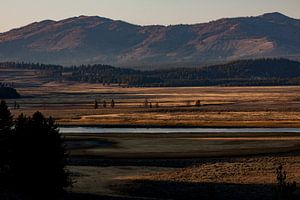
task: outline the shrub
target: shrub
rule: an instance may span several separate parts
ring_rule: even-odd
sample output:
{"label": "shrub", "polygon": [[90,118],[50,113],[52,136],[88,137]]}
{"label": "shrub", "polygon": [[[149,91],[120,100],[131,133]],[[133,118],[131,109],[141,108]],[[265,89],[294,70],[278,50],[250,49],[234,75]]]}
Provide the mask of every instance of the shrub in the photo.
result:
{"label": "shrub", "polygon": [[296,190],[297,189],[296,182],[293,182],[291,183],[287,181],[287,176],[285,171],[284,170],[282,165],[281,165],[276,169],[276,173],[277,183],[275,188],[276,194],[278,199],[283,200],[287,200],[294,199],[294,193]]}

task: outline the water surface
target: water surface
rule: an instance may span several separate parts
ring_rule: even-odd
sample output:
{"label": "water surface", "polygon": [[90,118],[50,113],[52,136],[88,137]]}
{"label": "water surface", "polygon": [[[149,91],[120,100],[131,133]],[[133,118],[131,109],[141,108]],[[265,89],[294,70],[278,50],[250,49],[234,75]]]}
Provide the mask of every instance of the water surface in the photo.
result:
{"label": "water surface", "polygon": [[75,127],[61,127],[60,129],[62,133],[100,133],[98,134],[105,133],[300,133],[300,128],[112,128],[90,127],[82,127],[79,126]]}

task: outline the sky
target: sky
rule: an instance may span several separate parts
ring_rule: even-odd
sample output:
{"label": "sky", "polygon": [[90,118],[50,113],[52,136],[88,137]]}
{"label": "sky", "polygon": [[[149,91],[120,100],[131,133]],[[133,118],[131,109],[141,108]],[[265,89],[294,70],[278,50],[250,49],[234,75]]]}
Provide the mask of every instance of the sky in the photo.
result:
{"label": "sky", "polygon": [[300,19],[300,0],[0,0],[0,32],[4,32],[14,28],[26,25],[30,23],[47,19],[58,20],[81,15],[95,15],[108,18],[126,21],[134,24],[147,25],[160,24],[160,25],[183,24],[189,24],[205,22],[225,17],[254,16],[269,12],[280,12],[291,17]]}

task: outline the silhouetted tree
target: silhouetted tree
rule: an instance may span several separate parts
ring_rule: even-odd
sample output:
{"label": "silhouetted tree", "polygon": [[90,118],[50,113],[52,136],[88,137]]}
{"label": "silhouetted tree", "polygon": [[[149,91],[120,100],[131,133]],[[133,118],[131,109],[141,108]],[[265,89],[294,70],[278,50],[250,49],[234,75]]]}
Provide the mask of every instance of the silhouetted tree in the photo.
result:
{"label": "silhouetted tree", "polygon": [[281,165],[276,169],[276,173],[277,183],[275,189],[277,196],[278,199],[281,200],[291,200],[295,198],[294,193],[296,190],[297,189],[296,182],[293,182],[291,183],[287,181],[287,176],[285,171],[284,170],[282,165]]}
{"label": "silhouetted tree", "polygon": [[200,107],[201,105],[201,101],[199,100],[197,100],[195,104],[196,107]]}
{"label": "silhouetted tree", "polygon": [[114,99],[112,99],[111,104],[111,108],[114,108],[115,107],[115,103]]}
{"label": "silhouetted tree", "polygon": [[99,101],[95,100],[94,105],[94,109],[98,109],[99,105],[98,107],[98,102]]}
{"label": "silhouetted tree", "polygon": [[13,122],[13,118],[7,106],[5,101],[1,100],[0,105],[0,185],[5,184],[1,181],[3,181],[7,178],[7,174],[9,170],[10,166],[9,167],[10,161],[10,154],[11,150],[10,143],[10,138],[12,134]]}
{"label": "silhouetted tree", "polygon": [[146,98],[144,102],[144,107],[147,108],[148,108],[149,102]]}
{"label": "silhouetted tree", "polygon": [[149,107],[152,108],[153,108],[152,103],[153,102],[150,102]]}
{"label": "silhouetted tree", "polygon": [[62,135],[60,134],[57,126],[52,118],[45,118],[40,112],[36,112],[32,117],[27,117],[21,114],[16,121],[15,127],[15,131],[13,139],[13,158],[11,167],[12,175],[12,182],[15,187],[33,199],[54,199],[60,196],[63,192],[64,188],[71,185],[69,174],[66,169],[67,159],[66,147]]}

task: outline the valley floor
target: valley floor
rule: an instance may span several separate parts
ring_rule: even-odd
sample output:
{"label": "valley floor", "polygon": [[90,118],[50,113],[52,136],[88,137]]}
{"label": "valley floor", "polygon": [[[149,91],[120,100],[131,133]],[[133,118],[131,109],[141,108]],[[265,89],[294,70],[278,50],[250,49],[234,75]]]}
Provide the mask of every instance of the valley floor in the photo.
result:
{"label": "valley floor", "polygon": [[[96,196],[104,196],[118,198],[143,199],[243,199],[273,199],[276,194],[273,190],[276,180],[275,168],[282,164],[287,172],[289,181],[293,181],[300,182],[300,159],[299,155],[290,155],[279,156],[257,156],[244,158],[208,159],[202,160],[203,163],[195,164],[191,166],[179,168],[144,166],[111,166],[107,167],[83,166],[70,166],[70,170],[76,175],[76,182],[72,191],[78,193],[92,194]],[[300,190],[296,190],[296,195],[300,195]]]}
{"label": "valley floor", "polygon": [[[73,174],[75,182],[72,192],[78,194],[90,194],[96,199],[101,197],[106,199],[227,199],[274,199],[275,193],[273,189],[276,182],[276,169],[279,165],[283,165],[289,181],[300,182],[300,141],[297,134],[278,133],[274,134],[252,133],[240,133],[216,134],[191,134],[157,134],[153,135],[137,134],[88,134],[84,136],[80,134],[66,134],[69,145],[81,143],[71,150],[71,161],[69,169]],[[89,146],[91,141],[99,142],[93,146]],[[295,192],[297,196],[300,191]]]}
{"label": "valley floor", "polygon": [[[17,100],[21,107],[19,110],[12,110],[15,116],[21,113],[30,114],[38,110],[48,115],[55,117],[61,125],[114,126],[168,126],[183,127],[187,126],[200,127],[300,127],[300,86],[290,87],[205,87],[183,88],[121,88],[116,86],[104,87],[98,84],[47,83],[36,86],[26,86],[17,88],[24,98]],[[95,100],[98,102],[99,108],[94,110],[94,104]],[[115,107],[111,108],[110,103],[113,98],[115,102]],[[200,100],[201,106],[199,107],[195,106],[196,100]],[[146,99],[148,103],[148,108],[144,108]],[[13,105],[14,100],[11,100],[9,105]],[[107,106],[103,107],[104,100]],[[152,108],[149,107],[151,102]]]}

